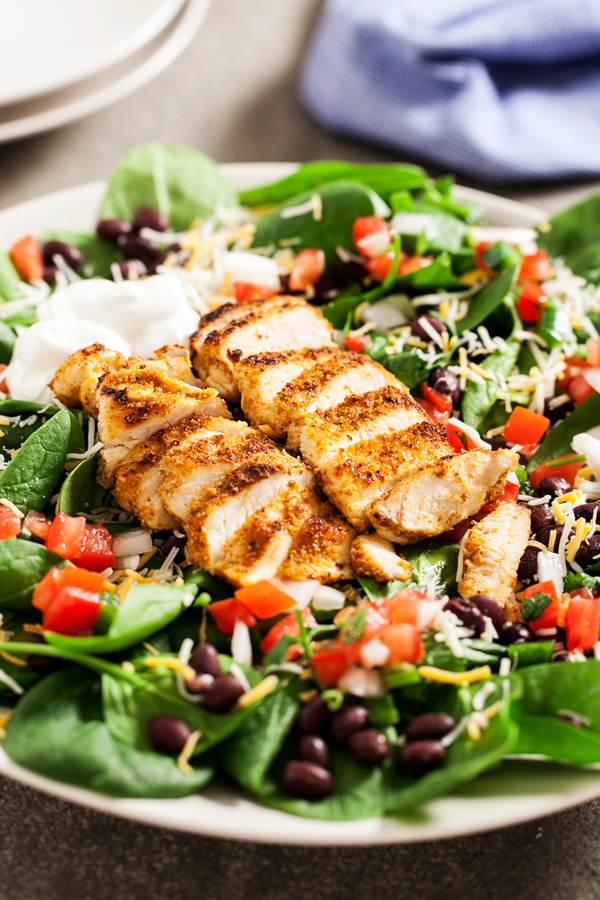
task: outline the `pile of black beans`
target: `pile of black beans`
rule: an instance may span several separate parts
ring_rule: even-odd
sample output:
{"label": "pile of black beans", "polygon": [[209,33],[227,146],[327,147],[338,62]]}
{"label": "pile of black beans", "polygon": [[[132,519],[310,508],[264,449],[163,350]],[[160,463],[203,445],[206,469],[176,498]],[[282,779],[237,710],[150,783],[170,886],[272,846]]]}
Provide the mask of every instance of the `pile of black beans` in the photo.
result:
{"label": "pile of black beans", "polygon": [[[244,688],[233,676],[223,674],[217,650],[212,644],[204,643],[196,647],[188,663],[197,675],[185,682],[188,692],[200,695],[202,706],[207,710],[214,713],[228,712],[244,692]],[[182,718],[166,715],[155,715],[148,720],[146,732],[150,745],[158,752],[170,755],[179,755],[192,731]]]}
{"label": "pile of black beans", "polygon": [[73,269],[80,267],[85,262],[85,257],[81,250],[74,245],[58,240],[53,239],[45,242],[42,246],[42,251],[44,262],[44,268],[43,277],[44,281],[52,287],[56,285],[57,274],[58,270],[55,259],[56,255],[60,257]]}
{"label": "pile of black beans", "polygon": [[180,244],[172,244],[165,249],[157,242],[140,236],[141,230],[147,228],[157,232],[166,232],[170,226],[166,216],[153,206],[142,206],[137,209],[131,222],[116,218],[99,220],[96,230],[98,236],[117,245],[126,257],[125,261],[119,264],[122,277],[126,280],[148,274],[153,274],[169,253],[178,253],[182,250]]}
{"label": "pile of black beans", "polygon": [[440,765],[443,761],[447,752],[442,740],[452,731],[456,724],[453,717],[443,712],[422,714],[411,721],[407,726],[404,732],[404,743],[400,751],[398,759],[400,768],[408,775],[422,775]]}

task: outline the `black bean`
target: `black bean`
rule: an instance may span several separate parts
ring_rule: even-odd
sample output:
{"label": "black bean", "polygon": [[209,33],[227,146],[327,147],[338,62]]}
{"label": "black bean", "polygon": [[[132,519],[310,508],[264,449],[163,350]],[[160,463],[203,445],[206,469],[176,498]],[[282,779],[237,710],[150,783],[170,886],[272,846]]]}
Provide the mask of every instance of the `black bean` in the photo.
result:
{"label": "black bean", "polygon": [[132,229],[132,225],[127,221],[117,218],[99,220],[96,229],[96,233],[102,238],[115,243],[120,237],[125,237],[131,233]]}
{"label": "black bean", "polygon": [[170,755],[179,755],[191,733],[191,729],[184,720],[173,716],[159,714],[151,717],[147,722],[146,731],[149,742],[152,748],[158,752]]}
{"label": "black bean", "polygon": [[583,518],[590,523],[592,519],[595,511],[598,509],[597,522],[600,526],[600,503],[587,503],[576,507],[572,510],[576,519]]}
{"label": "black bean", "polygon": [[331,734],[334,739],[338,741],[344,741],[353,733],[367,727],[370,719],[370,712],[366,707],[357,704],[343,708],[333,715],[331,723]]}
{"label": "black bean", "polygon": [[325,798],[333,792],[334,786],[333,776],[327,769],[311,761],[299,760],[291,760],[286,765],[282,782],[285,790],[292,795],[305,799],[316,800]]}
{"label": "black bean", "polygon": [[575,556],[575,562],[583,568],[587,568],[597,561],[595,557],[600,555],[600,534],[596,534],[591,536],[582,543]]}
{"label": "black bean", "polygon": [[567,494],[572,491],[572,487],[567,480],[559,476],[547,476],[537,485],[536,492],[538,497],[549,495],[553,501],[557,497]]}
{"label": "black bean", "polygon": [[424,315],[418,315],[411,325],[411,334],[416,337],[428,343],[432,341],[431,336],[420,323],[420,320],[425,319],[434,330],[439,334],[441,334],[447,330],[446,326],[438,317],[426,314]]}
{"label": "black bean", "polygon": [[298,754],[301,759],[315,763],[320,766],[327,768],[329,764],[329,753],[327,745],[323,739],[319,735],[313,734],[303,734],[299,740],[298,749]]}
{"label": "black bean", "polygon": [[222,669],[216,648],[212,644],[204,643],[196,647],[192,654],[189,663],[192,668],[199,674],[208,674],[218,679],[222,674]]}
{"label": "black bean", "polygon": [[486,594],[477,594],[468,598],[470,602],[476,606],[482,614],[490,619],[495,629],[499,632],[508,619],[502,606],[490,595]]}
{"label": "black bean", "polygon": [[588,721],[585,718],[574,712],[568,711],[558,712],[556,717],[575,726],[576,727],[584,729],[589,727]]}
{"label": "black bean", "polygon": [[34,672],[45,675],[64,667],[67,663],[60,659],[39,654],[30,654],[27,660],[29,666]]}
{"label": "black bean", "polygon": [[551,422],[555,422],[563,418],[574,410],[574,405],[570,397],[563,395],[559,397],[547,398],[544,402],[544,414]]}
{"label": "black bean", "polygon": [[540,549],[533,547],[527,547],[524,551],[518,566],[517,575],[518,580],[522,583],[528,583],[532,581],[538,570],[538,556]]}
{"label": "black bean", "polygon": [[502,436],[494,436],[489,438],[487,436],[485,439],[490,446],[493,451],[500,449],[506,448],[506,439]]}
{"label": "black bean", "polygon": [[156,242],[145,239],[136,234],[132,234],[127,237],[119,240],[118,244],[127,259],[136,260],[141,260],[145,266],[149,266],[157,259],[161,256],[162,252],[159,246]]}
{"label": "black bean", "polygon": [[43,279],[48,285],[52,287],[56,286],[57,277],[58,269],[53,265],[49,266],[45,266],[43,270]]}
{"label": "black bean", "polygon": [[532,534],[537,534],[541,529],[554,524],[554,517],[550,509],[544,505],[530,507],[531,515],[531,530]]}
{"label": "black bean", "polygon": [[76,268],[84,262],[85,258],[84,254],[78,248],[71,244],[57,240],[48,240],[43,246],[43,254],[45,263],[49,266],[54,264],[54,256],[61,256],[71,268]]}
{"label": "black bean", "polygon": [[185,558],[185,554],[184,549],[187,542],[187,538],[185,535],[182,537],[177,537],[173,534],[165,539],[161,547],[161,554],[166,558],[173,548],[178,548],[178,552],[175,558],[175,562],[182,562]]}
{"label": "black bean", "polygon": [[440,765],[443,761],[446,755],[446,749],[438,740],[419,740],[407,744],[401,749],[398,760],[401,769],[406,773],[412,775],[420,775],[433,769]]}
{"label": "black bean", "polygon": [[244,689],[240,683],[231,675],[220,675],[213,683],[203,695],[203,705],[205,709],[216,713],[229,711],[238,699],[244,693]]}
{"label": "black bean", "polygon": [[482,612],[473,604],[469,601],[462,598],[451,598],[444,607],[444,610],[450,611],[456,615],[463,625],[474,630],[478,636],[485,632],[486,624]]}
{"label": "black bean", "polygon": [[313,285],[314,289],[314,295],[311,299],[311,304],[321,305],[333,299],[336,295],[344,286],[341,282],[334,278],[323,276]]}
{"label": "black bean", "polygon": [[407,726],[405,730],[405,737],[408,742],[427,740],[439,740],[449,733],[455,727],[456,723],[453,717],[446,713],[441,712],[439,713],[426,713],[419,716],[412,720]]}
{"label": "black bean", "polygon": [[337,260],[333,266],[334,277],[339,280],[344,285],[348,285],[360,283],[367,277],[368,271],[364,265],[356,261],[352,260],[345,262],[341,260]]}
{"label": "black bean", "polygon": [[[552,532],[555,531],[556,535],[554,541],[554,550],[556,551],[564,530],[564,525],[557,523],[552,524],[544,527],[536,533],[536,541],[537,541],[547,546],[549,545]],[[571,535],[572,529],[569,534]]]}
{"label": "black bean", "polygon": [[192,678],[185,681],[186,688],[190,693],[199,694],[205,693],[210,688],[214,682],[213,676],[208,674],[197,674]]}
{"label": "black bean", "polygon": [[352,733],[346,743],[346,747],[350,755],[359,762],[372,765],[381,762],[389,756],[391,752],[391,747],[389,741],[383,733],[375,729],[365,729]]}
{"label": "black bean", "polygon": [[169,226],[168,218],[156,208],[152,206],[146,205],[138,208],[134,214],[133,223],[134,230],[138,231],[144,228],[148,228],[158,232],[165,232]]}
{"label": "black bean", "polygon": [[530,642],[535,640],[535,634],[530,627],[523,622],[514,622],[506,626],[499,634],[500,642],[506,645],[522,642]]}
{"label": "black bean", "polygon": [[459,406],[461,395],[460,384],[456,375],[449,370],[439,367],[431,371],[428,381],[431,387],[440,392],[451,397],[455,408]]}
{"label": "black bean", "polygon": [[326,703],[319,694],[307,702],[300,710],[296,723],[298,730],[303,733],[316,734],[323,732],[328,725],[331,719],[331,713]]}

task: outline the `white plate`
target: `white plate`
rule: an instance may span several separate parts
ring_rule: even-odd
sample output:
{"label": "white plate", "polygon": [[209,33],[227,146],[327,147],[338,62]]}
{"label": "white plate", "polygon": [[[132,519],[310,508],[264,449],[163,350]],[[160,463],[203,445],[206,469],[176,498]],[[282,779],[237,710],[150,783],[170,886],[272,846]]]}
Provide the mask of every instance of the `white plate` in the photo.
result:
{"label": "white plate", "polygon": [[[219,837],[298,844],[342,845],[410,842],[453,837],[457,835],[501,827],[556,812],[600,795],[600,773],[547,764],[518,762],[505,763],[502,769],[487,774],[450,795],[434,801],[417,813],[400,818],[375,818],[350,822],[327,822],[299,818],[261,806],[241,794],[217,785],[211,786],[201,794],[178,800],[115,799],[53,781],[16,766],[0,748],[0,773],[64,799],[116,815],[156,825]],[[53,194],[15,206],[0,213],[0,246],[6,247],[25,233],[39,233],[48,228],[86,230],[94,228],[105,185],[101,181]],[[532,226],[546,217],[542,211],[472,189],[458,188],[457,195],[461,198],[483,202],[490,224]],[[228,164],[222,168],[237,188],[252,187],[294,172],[294,164]]]}
{"label": "white plate", "polygon": [[10,5],[10,11],[5,13],[2,48],[0,55],[0,106],[22,102],[65,87],[99,72],[121,61],[157,36],[181,10],[185,0],[102,0],[98,2],[79,0],[21,0]]}
{"label": "white plate", "polygon": [[[178,12],[151,40],[146,40],[141,48],[104,69],[100,73],[80,80],[75,84],[23,103],[0,108],[0,144],[51,130],[91,114],[114,103],[135,91],[158,75],[174,61],[190,43],[204,20],[210,0],[172,0],[180,7]],[[84,6],[92,0],[76,0]]]}

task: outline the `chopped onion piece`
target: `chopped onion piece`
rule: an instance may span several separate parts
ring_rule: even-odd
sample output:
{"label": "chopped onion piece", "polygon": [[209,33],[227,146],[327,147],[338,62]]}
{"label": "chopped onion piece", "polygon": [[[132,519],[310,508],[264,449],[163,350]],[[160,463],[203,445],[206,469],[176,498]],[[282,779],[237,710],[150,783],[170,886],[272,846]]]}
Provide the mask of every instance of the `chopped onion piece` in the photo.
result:
{"label": "chopped onion piece", "polygon": [[540,583],[550,580],[554,583],[559,598],[563,592],[563,579],[561,563],[558,555],[547,551],[541,551],[538,555],[538,579]]}
{"label": "chopped onion piece", "polygon": [[127,556],[121,556],[116,558],[114,568],[118,570],[127,570],[125,569],[136,571],[140,562],[140,554],[132,554]]}
{"label": "chopped onion piece", "polygon": [[141,555],[153,549],[151,533],[149,529],[139,527],[116,535],[113,537],[113,551],[116,557],[121,557],[134,555],[138,554]]}
{"label": "chopped onion piece", "polygon": [[343,608],[346,599],[344,594],[338,590],[328,586],[319,584],[319,586],[313,597],[312,604],[315,609],[320,610],[338,610]]}
{"label": "chopped onion piece", "polygon": [[315,594],[321,586],[317,580],[313,579],[308,579],[299,581],[287,578],[275,577],[270,581],[273,585],[285,593],[289,595],[294,602],[290,604],[290,609],[302,609],[308,606]]}
{"label": "chopped onion piece", "polygon": [[248,666],[252,666],[252,649],[249,628],[242,620],[238,619],[235,623],[232,639],[231,646],[232,655],[233,659]]}
{"label": "chopped onion piece", "polygon": [[368,669],[383,666],[388,662],[390,652],[388,647],[376,636],[361,647],[360,654],[360,662]]}
{"label": "chopped onion piece", "polygon": [[582,374],[585,380],[595,391],[600,392],[600,368],[591,368],[582,370]]}
{"label": "chopped onion piece", "polygon": [[586,456],[587,463],[591,468],[596,479],[600,480],[600,440],[589,434],[582,433],[575,436],[572,442],[572,446],[576,454],[581,454]]}
{"label": "chopped onion piece", "polygon": [[351,665],[338,681],[338,687],[342,690],[357,697],[380,697],[385,695],[386,691],[386,687],[380,674],[375,669],[368,670],[356,665]]}
{"label": "chopped onion piece", "polygon": [[429,627],[437,616],[442,610],[445,604],[446,600],[445,598],[440,600],[432,600],[419,604],[417,611],[417,620],[416,625],[419,631],[422,631]]}

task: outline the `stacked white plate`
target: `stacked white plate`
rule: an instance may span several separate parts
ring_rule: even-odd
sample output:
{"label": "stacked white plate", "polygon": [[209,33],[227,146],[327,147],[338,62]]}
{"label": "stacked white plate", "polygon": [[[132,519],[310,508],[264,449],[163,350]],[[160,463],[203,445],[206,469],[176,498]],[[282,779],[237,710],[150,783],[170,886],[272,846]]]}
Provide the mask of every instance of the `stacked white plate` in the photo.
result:
{"label": "stacked white plate", "polygon": [[6,142],[53,129],[102,109],[136,90],[160,73],[175,60],[190,42],[203,22],[210,0],[51,0],[22,0],[12,5],[4,20],[0,57],[0,142]]}

